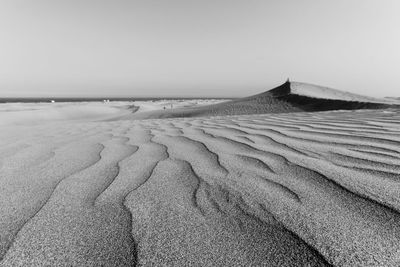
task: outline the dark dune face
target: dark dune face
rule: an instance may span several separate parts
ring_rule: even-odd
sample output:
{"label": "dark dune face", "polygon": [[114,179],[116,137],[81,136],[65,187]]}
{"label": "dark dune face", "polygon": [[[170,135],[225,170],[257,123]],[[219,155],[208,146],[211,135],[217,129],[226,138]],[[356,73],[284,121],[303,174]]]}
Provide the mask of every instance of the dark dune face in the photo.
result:
{"label": "dark dune face", "polygon": [[[384,102],[380,103],[376,102],[367,102],[366,98],[354,99],[354,101],[346,99],[333,99],[307,96],[298,94],[292,90],[292,82],[285,82],[285,83],[273,89],[260,94],[217,104],[191,108],[184,108],[152,112],[133,115],[133,118],[145,119],[146,118],[163,118],[186,117],[215,116],[253,114],[279,113],[298,112],[306,111],[309,112],[318,111],[341,110],[374,109],[384,109],[398,106]],[[321,90],[326,90],[321,87]]]}

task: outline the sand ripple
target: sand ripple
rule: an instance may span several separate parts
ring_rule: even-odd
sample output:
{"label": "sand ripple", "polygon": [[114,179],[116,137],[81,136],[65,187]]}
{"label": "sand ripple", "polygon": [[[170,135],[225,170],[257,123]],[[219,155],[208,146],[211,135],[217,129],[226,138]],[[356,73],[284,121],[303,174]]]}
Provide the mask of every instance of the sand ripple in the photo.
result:
{"label": "sand ripple", "polygon": [[130,266],[134,265],[257,266],[400,266],[400,260],[400,123],[400,111],[390,111],[361,111],[229,116],[221,117],[143,120],[127,120],[83,123],[74,122],[25,128],[19,125],[18,137],[3,133],[5,140],[0,147],[0,257],[2,266]]}

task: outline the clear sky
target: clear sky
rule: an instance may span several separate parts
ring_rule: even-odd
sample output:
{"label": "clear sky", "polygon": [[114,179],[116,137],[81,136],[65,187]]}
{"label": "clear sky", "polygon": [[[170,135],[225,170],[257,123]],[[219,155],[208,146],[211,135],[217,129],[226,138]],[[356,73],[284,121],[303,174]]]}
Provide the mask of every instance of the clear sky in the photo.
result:
{"label": "clear sky", "polygon": [[293,80],[307,82],[372,96],[400,96],[400,1],[396,0],[235,0],[129,0],[0,0],[0,96],[211,96],[235,97],[248,95],[267,90],[283,82],[289,77]]}

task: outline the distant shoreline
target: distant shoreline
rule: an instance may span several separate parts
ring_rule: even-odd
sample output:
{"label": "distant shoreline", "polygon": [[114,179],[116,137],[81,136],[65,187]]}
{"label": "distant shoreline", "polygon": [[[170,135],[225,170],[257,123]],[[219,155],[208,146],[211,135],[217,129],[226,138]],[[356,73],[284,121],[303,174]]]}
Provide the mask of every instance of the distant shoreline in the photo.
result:
{"label": "distant shoreline", "polygon": [[52,99],[55,102],[101,102],[105,100],[114,101],[147,101],[170,100],[185,100],[206,99],[228,99],[229,98],[216,97],[158,97],[125,97],[95,98],[52,98],[48,97],[42,98],[35,98],[0,98],[0,103],[51,103]]}

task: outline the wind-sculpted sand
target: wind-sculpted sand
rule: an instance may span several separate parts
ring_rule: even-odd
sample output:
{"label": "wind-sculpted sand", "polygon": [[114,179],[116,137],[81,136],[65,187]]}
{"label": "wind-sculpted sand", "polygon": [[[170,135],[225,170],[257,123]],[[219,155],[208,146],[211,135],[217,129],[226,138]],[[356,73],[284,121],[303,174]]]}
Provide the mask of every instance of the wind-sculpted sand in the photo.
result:
{"label": "wind-sculpted sand", "polygon": [[163,110],[164,109],[156,108],[149,109],[140,107],[137,113],[121,115],[122,119],[148,119],[165,118],[218,116],[231,115],[265,114],[276,113],[309,112],[337,110],[377,109],[400,108],[400,103],[397,99],[379,98],[381,99],[358,95],[334,89],[306,83],[294,82],[288,81],[270,90],[256,95],[221,102],[213,101],[208,104],[198,105],[176,106],[176,108]]}
{"label": "wind-sculpted sand", "polygon": [[7,126],[0,134],[0,266],[283,266],[400,266],[400,110],[388,110],[339,111],[281,114],[138,120],[123,120],[96,122],[68,122],[31,126]]}

